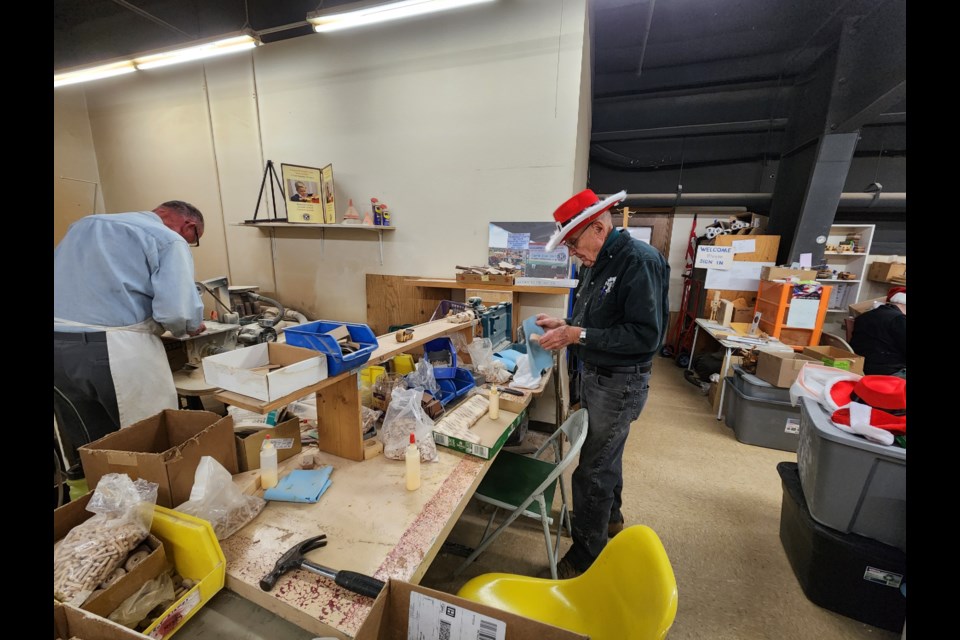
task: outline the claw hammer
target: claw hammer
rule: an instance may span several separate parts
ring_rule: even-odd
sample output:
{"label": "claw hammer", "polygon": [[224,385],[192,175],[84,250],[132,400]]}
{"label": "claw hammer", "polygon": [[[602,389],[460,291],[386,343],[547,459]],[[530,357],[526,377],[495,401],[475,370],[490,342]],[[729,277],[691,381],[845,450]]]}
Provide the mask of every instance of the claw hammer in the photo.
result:
{"label": "claw hammer", "polygon": [[315,573],[331,579],[340,587],[371,598],[376,598],[385,585],[385,583],[372,577],[352,571],[339,571],[313,563],[304,557],[306,553],[326,545],[326,535],[322,534],[303,541],[289,550],[277,561],[273,570],[260,580],[260,588],[265,591],[270,591],[282,575],[290,570],[301,569]]}

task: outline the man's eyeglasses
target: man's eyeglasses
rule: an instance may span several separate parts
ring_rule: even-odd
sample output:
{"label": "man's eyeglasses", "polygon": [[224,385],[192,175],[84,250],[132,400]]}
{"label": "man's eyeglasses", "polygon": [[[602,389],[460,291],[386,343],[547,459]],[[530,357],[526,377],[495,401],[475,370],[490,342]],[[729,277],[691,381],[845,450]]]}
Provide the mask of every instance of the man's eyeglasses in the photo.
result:
{"label": "man's eyeglasses", "polygon": [[563,243],[569,250],[573,251],[577,250],[578,245],[581,239],[589,228],[589,226],[579,233],[575,239],[564,241]]}
{"label": "man's eyeglasses", "polygon": [[199,230],[197,224],[193,222],[189,222],[188,225],[192,226],[193,230],[193,235],[194,239],[192,243],[188,241],[189,246],[194,247],[200,247],[200,235]]}

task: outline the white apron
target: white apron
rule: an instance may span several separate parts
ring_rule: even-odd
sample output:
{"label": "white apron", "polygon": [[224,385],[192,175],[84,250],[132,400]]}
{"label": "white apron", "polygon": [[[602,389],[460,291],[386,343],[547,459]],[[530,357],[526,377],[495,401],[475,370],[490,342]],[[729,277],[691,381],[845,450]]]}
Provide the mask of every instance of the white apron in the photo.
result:
{"label": "white apron", "polygon": [[111,375],[116,393],[121,429],[160,412],[165,409],[179,409],[178,397],[163,344],[159,337],[163,330],[152,318],[138,324],[122,327],[106,327],[75,322],[55,318],[55,323],[106,332]]}

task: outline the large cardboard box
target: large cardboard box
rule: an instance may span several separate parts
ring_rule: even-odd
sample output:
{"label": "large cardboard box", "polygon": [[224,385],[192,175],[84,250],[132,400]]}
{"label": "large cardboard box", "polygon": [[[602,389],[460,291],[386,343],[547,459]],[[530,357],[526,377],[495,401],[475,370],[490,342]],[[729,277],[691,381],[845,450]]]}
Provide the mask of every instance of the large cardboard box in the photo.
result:
{"label": "large cardboard box", "polygon": [[145,636],[123,626],[104,618],[54,600],[54,608],[53,612],[54,622],[54,640],[64,640],[76,638],[80,640],[144,640]]}
{"label": "large cardboard box", "polygon": [[157,505],[173,508],[188,500],[200,460],[205,455],[212,456],[232,474],[239,473],[232,417],[223,417],[207,411],[165,410],[163,412],[103,437],[78,449],[88,485],[93,490],[102,476],[111,473],[125,473],[134,479],[141,478],[159,484]]}
{"label": "large cardboard box", "polygon": [[825,365],[849,371],[856,374],[863,375],[863,368],[864,358],[846,350],[831,346],[809,346],[804,348],[802,354],[818,361]]}
{"label": "large cardboard box", "polygon": [[756,376],[776,387],[788,388],[792,385],[804,364],[816,361],[814,358],[793,352],[764,351],[760,350],[758,354]]}
{"label": "large cardboard box", "polygon": [[[79,608],[106,618],[129,597],[138,591],[144,584],[160,575],[166,568],[165,550],[161,541],[149,534],[144,542],[152,551],[148,557],[110,586],[87,599]],[[93,493],[89,493],[54,510],[54,544],[60,541],[75,527],[86,521],[96,514],[85,509]]]}
{"label": "large cardboard box", "polygon": [[802,281],[811,280],[815,280],[817,271],[809,269],[795,269],[783,267],[775,267],[763,267],[761,270],[761,279],[766,281],[781,280],[796,277]]}
{"label": "large cardboard box", "polygon": [[260,468],[260,449],[266,435],[270,435],[276,449],[278,462],[281,462],[301,452],[302,449],[299,418],[295,417],[272,427],[266,427],[244,433],[236,433],[236,443],[239,468],[241,472],[258,469]]}
{"label": "large cardboard box", "polygon": [[517,414],[501,409],[498,420],[494,421],[486,414],[469,430],[480,437],[481,443],[475,443],[434,431],[433,435],[436,444],[485,459],[493,458],[521,422],[523,417],[523,413]]}
{"label": "large cardboard box", "polygon": [[906,273],[906,263],[876,261],[872,263],[868,272],[868,280],[884,283],[888,283],[895,278],[902,278]]}
{"label": "large cardboard box", "polygon": [[265,401],[278,399],[324,380],[328,374],[326,355],[315,350],[278,343],[264,343],[206,357],[202,361],[204,376],[207,383],[229,391]]}
{"label": "large cardboard box", "polygon": [[502,638],[506,640],[589,640],[589,637],[449,594],[399,580],[391,579],[377,597],[369,614],[354,636],[355,640],[406,640],[410,638],[421,638],[457,640],[474,640],[486,638]]}

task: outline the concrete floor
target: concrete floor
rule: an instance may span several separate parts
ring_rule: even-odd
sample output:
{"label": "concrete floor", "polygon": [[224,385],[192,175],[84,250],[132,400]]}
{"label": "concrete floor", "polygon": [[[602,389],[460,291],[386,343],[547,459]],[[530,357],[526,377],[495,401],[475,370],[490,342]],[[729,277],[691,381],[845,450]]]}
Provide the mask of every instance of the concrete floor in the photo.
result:
{"label": "concrete floor", "polygon": [[[672,562],[678,585],[679,607],[669,640],[733,640],[756,639],[803,640],[895,640],[902,635],[872,627],[814,605],[804,595],[790,567],[779,538],[779,520],[783,493],[776,463],[797,460],[793,453],[740,444],[726,425],[717,421],[706,397],[684,379],[672,360],[656,359],[648,402],[627,443],[624,458],[624,513],[628,524],[646,524],[658,533]],[[457,579],[451,575],[463,558],[441,552],[421,582],[426,586],[454,594],[470,577],[495,570],[536,576],[547,564],[542,531],[536,521],[520,519]],[[315,636],[224,590],[216,596],[177,634],[178,640],[229,638],[237,640],[308,640]],[[473,546],[478,542],[486,519],[475,502],[468,506],[447,541]],[[561,543],[561,555],[570,544],[566,538]]]}

